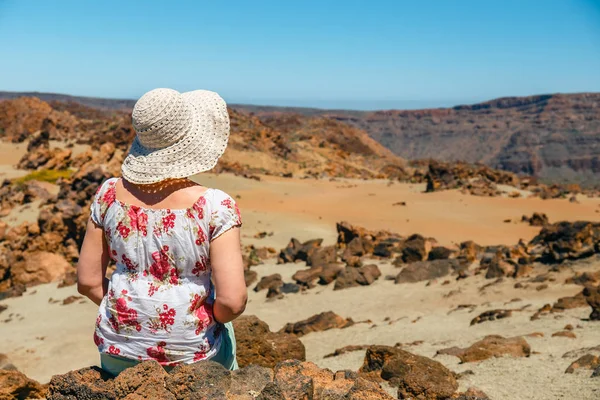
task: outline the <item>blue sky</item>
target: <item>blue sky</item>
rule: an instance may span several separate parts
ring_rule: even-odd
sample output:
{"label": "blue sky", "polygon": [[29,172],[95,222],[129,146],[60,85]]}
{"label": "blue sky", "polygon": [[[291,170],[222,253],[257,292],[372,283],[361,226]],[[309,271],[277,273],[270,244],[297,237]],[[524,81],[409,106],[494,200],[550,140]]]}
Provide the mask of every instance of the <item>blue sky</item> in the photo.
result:
{"label": "blue sky", "polygon": [[0,0],[0,90],[53,92],[102,97],[135,98],[154,87],[170,87],[182,91],[204,88],[217,91],[229,102],[366,109],[433,107],[475,102],[503,96],[564,92],[600,91],[600,0],[489,0],[335,1],[331,0],[263,1],[94,1]]}

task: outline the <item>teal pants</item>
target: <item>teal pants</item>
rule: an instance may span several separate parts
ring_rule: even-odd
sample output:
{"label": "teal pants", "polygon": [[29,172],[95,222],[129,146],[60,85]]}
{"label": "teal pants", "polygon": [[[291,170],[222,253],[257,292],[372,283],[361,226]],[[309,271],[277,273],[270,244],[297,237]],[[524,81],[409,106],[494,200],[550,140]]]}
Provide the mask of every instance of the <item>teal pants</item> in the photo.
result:
{"label": "teal pants", "polygon": [[[236,341],[232,322],[224,323],[224,329],[222,334],[221,345],[219,351],[211,360],[219,363],[229,370],[237,370],[238,366],[236,358]],[[101,364],[101,368],[112,375],[116,376],[125,369],[132,367],[140,363],[139,361],[109,354],[101,353],[100,356]],[[163,367],[168,371],[174,367]]]}

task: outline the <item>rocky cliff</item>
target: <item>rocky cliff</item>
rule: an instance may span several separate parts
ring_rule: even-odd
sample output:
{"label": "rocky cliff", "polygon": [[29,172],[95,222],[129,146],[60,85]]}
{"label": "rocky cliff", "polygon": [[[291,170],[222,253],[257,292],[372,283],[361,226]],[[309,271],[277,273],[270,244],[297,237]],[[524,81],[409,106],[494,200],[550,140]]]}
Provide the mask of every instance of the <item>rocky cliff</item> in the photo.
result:
{"label": "rocky cliff", "polygon": [[404,111],[393,110],[364,113],[335,112],[330,114],[330,118],[364,129],[376,140],[398,155],[407,159],[433,158],[437,160],[448,161],[459,160],[484,163],[492,167],[535,176],[552,182],[597,183],[600,172],[600,93],[581,93],[502,98],[479,104],[443,109]]}

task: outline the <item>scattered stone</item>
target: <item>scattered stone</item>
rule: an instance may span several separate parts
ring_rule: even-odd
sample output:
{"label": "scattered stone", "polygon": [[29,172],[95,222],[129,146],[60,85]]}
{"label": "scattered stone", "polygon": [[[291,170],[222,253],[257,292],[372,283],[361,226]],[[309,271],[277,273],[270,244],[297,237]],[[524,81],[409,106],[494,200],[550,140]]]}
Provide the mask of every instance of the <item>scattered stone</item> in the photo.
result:
{"label": "scattered stone", "polygon": [[49,384],[48,393],[48,400],[92,399],[115,399],[114,385],[109,374],[96,367],[90,367],[77,370],[71,371],[63,375],[57,375],[53,376]]}
{"label": "scattered stone", "polygon": [[544,334],[541,332],[535,332],[531,333],[524,336],[531,337],[544,337]]}
{"label": "scattered stone", "polygon": [[237,356],[238,364],[242,367],[252,364],[272,368],[279,362],[289,359],[305,360],[305,350],[304,346],[297,336],[285,333],[274,333],[270,331],[268,325],[255,316],[242,316],[233,321],[237,345]]}
{"label": "scattered stone", "polygon": [[298,284],[307,287],[313,287],[316,281],[320,279],[320,277],[323,272],[323,267],[319,266],[310,267],[312,268],[297,271],[292,277],[296,282]]}
{"label": "scattered stone", "polygon": [[254,289],[255,293],[265,289],[275,288],[273,287],[280,288],[283,284],[282,278],[280,274],[273,274],[266,276],[262,277],[261,279],[255,287]]}
{"label": "scattered stone", "polygon": [[595,272],[589,272],[577,273],[573,276],[567,279],[566,279],[565,283],[570,284],[575,284],[585,286],[589,285],[596,286],[600,284],[600,271]]}
{"label": "scattered stone", "polygon": [[567,352],[561,357],[566,358],[578,358],[583,356],[584,355],[589,354],[593,354],[599,356],[600,356],[600,345],[597,346],[581,348]]}
{"label": "scattered stone", "polygon": [[323,247],[319,247],[313,251],[311,253],[307,258],[306,262],[307,266],[323,266],[336,263],[337,261],[337,250],[335,246],[327,246]]}
{"label": "scattered stone", "polygon": [[552,334],[552,337],[563,337],[575,339],[577,337],[576,334],[570,331],[560,331]]}
{"label": "scattered stone", "polygon": [[452,399],[459,400],[490,400],[490,398],[482,391],[478,389],[474,388],[468,388],[466,392],[462,393],[460,393],[452,397]]}
{"label": "scattered stone", "polygon": [[586,369],[593,370],[600,367],[600,357],[590,354],[586,354],[575,361],[569,365],[565,372],[566,373],[574,373],[574,371],[581,368]]}
{"label": "scattered stone", "polygon": [[312,254],[318,250],[323,240],[324,239],[314,239],[301,243],[293,237],[287,247],[281,250],[278,260],[278,263],[286,263],[298,261],[307,261]]}
{"label": "scattered stone", "polygon": [[481,314],[473,319],[470,324],[471,326],[477,324],[482,323],[488,321],[493,321],[499,319],[507,318],[512,316],[512,310],[508,310],[496,309],[494,310],[486,311]]}
{"label": "scattered stone", "polygon": [[432,261],[425,261],[415,262],[405,267],[397,276],[395,280],[395,284],[404,283],[411,283],[439,278],[443,277],[458,269],[460,266],[458,261],[454,259],[439,259]]}
{"label": "scattered stone", "polygon": [[29,378],[19,371],[11,369],[0,369],[0,399],[41,399],[46,398],[47,389],[46,385],[42,385],[36,381]]}
{"label": "scattered stone", "polygon": [[462,363],[480,361],[493,357],[501,357],[507,355],[515,357],[528,357],[531,353],[531,349],[528,343],[521,337],[504,338],[498,335],[490,335],[466,348],[462,348],[454,347],[440,350],[435,354],[447,354],[459,357]]}
{"label": "scattered stone", "polygon": [[321,266],[322,270],[320,274],[318,283],[322,285],[326,285],[334,281],[337,277],[340,272],[344,269],[344,265],[340,263],[329,263]]}
{"label": "scattered stone", "polygon": [[294,323],[288,323],[279,331],[282,332],[302,336],[312,332],[323,331],[331,329],[348,327],[354,324],[353,320],[349,318],[345,319],[331,311],[327,311],[313,316],[305,320]]}
{"label": "scattered stone", "polygon": [[244,276],[246,287],[252,286],[251,285],[255,282],[256,282],[258,278],[258,275],[256,271],[250,270],[249,269],[244,271]]}
{"label": "scattered stone", "polygon": [[11,269],[11,275],[13,284],[22,284],[28,287],[39,284],[52,282],[57,280],[63,276],[72,266],[63,256],[45,251],[29,253],[23,260],[14,264]]}
{"label": "scattered stone", "polygon": [[440,363],[426,357],[415,355],[404,350],[388,346],[372,346],[367,349],[363,364],[359,372],[370,379],[383,379],[398,387],[398,398],[440,399],[445,399],[453,395],[458,387],[454,374]]}
{"label": "scattered stone", "polygon": [[427,260],[428,254],[431,249],[432,249],[434,240],[430,239],[427,239],[422,236],[418,234],[414,234],[406,239],[403,245],[402,253],[398,260],[404,263],[410,263],[414,262]]}
{"label": "scattered stone", "polygon": [[273,236],[273,232],[269,232],[263,231],[261,232],[257,232],[253,237],[257,239],[262,239],[268,236]]}
{"label": "scattered stone", "polygon": [[575,260],[592,256],[594,254],[600,252],[600,246],[597,245],[600,241],[600,223],[584,221],[570,222],[564,221],[544,226],[539,234],[530,242],[530,253],[543,263],[558,263],[567,260]]}
{"label": "scattered stone", "polygon": [[83,297],[82,296],[78,296],[72,295],[73,296],[69,296],[62,301],[62,305],[67,305],[73,303],[78,300],[83,299]]}
{"label": "scattered stone", "polygon": [[431,250],[428,255],[428,259],[429,261],[440,260],[445,260],[451,258],[454,254],[456,252],[448,248],[441,246],[436,246],[431,249]]}
{"label": "scattered stone", "polygon": [[553,313],[563,312],[564,310],[569,309],[584,307],[588,305],[585,297],[582,291],[576,295],[567,297],[559,298],[553,305],[547,304],[542,307],[531,317],[531,320],[538,320],[541,316]]}
{"label": "scattered stone", "polygon": [[350,345],[340,348],[336,349],[333,353],[330,353],[324,356],[324,358],[336,357],[337,356],[350,352],[365,350],[371,346],[369,345]]}
{"label": "scattered stone", "polygon": [[281,389],[282,399],[355,399],[391,400],[392,399],[378,384],[364,380],[351,371],[339,371],[335,374],[327,369],[320,369],[314,363],[289,360],[276,365],[274,383]]}
{"label": "scattered stone", "polygon": [[17,369],[12,363],[8,357],[4,354],[0,353],[0,370],[12,370],[16,371]]}
{"label": "scattered stone", "polygon": [[592,287],[594,286],[586,286],[582,292],[585,299],[588,304],[592,309],[589,319],[593,321],[600,321],[600,286]]}
{"label": "scattered stone", "polygon": [[529,223],[529,225],[533,226],[542,227],[549,224],[549,220],[546,214],[544,213],[539,213],[535,212],[531,217],[527,217],[526,215],[523,215],[521,221],[524,222]]}
{"label": "scattered stone", "polygon": [[571,324],[567,324],[563,329],[569,331],[575,330],[574,329],[574,328]]}
{"label": "scattered stone", "polygon": [[335,281],[334,290],[339,290],[351,287],[370,285],[382,275],[378,267],[374,264],[370,264],[362,267],[347,267],[340,271],[337,276]]}

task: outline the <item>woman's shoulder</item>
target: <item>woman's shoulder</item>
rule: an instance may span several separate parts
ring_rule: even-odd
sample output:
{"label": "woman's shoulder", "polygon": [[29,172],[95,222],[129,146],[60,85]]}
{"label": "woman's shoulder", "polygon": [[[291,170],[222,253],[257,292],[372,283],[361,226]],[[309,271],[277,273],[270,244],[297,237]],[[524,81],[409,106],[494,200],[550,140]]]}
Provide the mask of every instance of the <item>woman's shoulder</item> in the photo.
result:
{"label": "woman's shoulder", "polygon": [[100,184],[96,192],[96,195],[107,192],[109,190],[114,190],[118,181],[120,178],[116,177],[112,177],[105,180],[105,181]]}
{"label": "woman's shoulder", "polygon": [[212,202],[213,206],[230,206],[231,204],[235,204],[235,200],[229,194],[222,190],[214,188],[212,188],[207,191],[210,192],[210,199]]}

